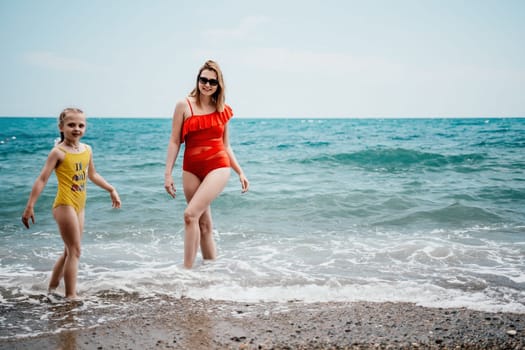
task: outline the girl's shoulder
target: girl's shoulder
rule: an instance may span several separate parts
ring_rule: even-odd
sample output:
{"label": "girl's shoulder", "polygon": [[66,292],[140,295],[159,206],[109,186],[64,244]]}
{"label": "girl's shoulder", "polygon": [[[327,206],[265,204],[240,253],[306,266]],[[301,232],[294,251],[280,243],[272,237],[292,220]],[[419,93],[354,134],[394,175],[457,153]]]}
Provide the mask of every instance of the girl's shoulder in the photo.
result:
{"label": "girl's shoulder", "polygon": [[58,145],[55,145],[51,150],[49,153],[48,158],[50,160],[62,161],[64,159],[67,152]]}
{"label": "girl's shoulder", "polygon": [[84,147],[84,150],[79,153],[82,153],[87,151],[89,155],[90,159],[93,153],[91,146],[87,144],[83,143],[80,144]]}
{"label": "girl's shoulder", "polygon": [[[68,152],[66,148],[66,147],[63,146],[62,142],[60,142],[56,144],[52,150],[53,151],[57,149],[61,151],[66,153]],[[81,151],[87,150],[86,149],[91,151],[91,146],[85,143],[80,143]]]}
{"label": "girl's shoulder", "polygon": [[67,150],[63,147],[62,147],[61,143],[57,143],[59,144],[55,144],[55,146],[51,149],[50,154],[66,154],[67,152]]}

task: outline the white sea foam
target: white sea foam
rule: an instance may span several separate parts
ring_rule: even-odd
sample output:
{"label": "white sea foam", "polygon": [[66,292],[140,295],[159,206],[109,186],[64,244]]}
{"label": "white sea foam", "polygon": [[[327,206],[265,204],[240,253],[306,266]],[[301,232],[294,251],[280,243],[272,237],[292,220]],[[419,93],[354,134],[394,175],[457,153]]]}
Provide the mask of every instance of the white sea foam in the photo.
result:
{"label": "white sea foam", "polygon": [[[87,325],[103,317],[89,314],[89,310],[132,310],[136,298],[191,297],[234,300],[375,301],[407,301],[429,306],[448,306],[523,312],[525,296],[525,258],[523,188],[523,135],[525,124],[522,120],[496,120],[487,125],[481,120],[365,120],[236,120],[231,122],[235,150],[252,185],[249,194],[241,196],[235,176],[212,206],[219,254],[217,261],[203,263],[199,256],[193,271],[182,269],[184,196],[173,201],[164,194],[158,173],[162,175],[164,146],[158,143],[159,129],[169,135],[163,121],[90,121],[94,131],[90,136],[94,149],[105,149],[97,157],[97,168],[118,188],[124,203],[121,210],[112,210],[107,193],[93,186],[88,199],[77,286],[87,308],[72,313],[87,313],[94,318],[82,321]],[[18,135],[16,142],[6,142],[0,190],[4,204],[0,209],[0,306],[14,318],[0,321],[0,329],[7,322],[30,328],[34,334],[61,315],[48,313],[45,298],[51,268],[64,247],[49,209],[53,202],[56,183],[50,182],[36,206],[37,223],[28,231],[20,224],[20,215],[27,202],[28,177],[37,177],[56,133],[56,121],[17,118],[4,124],[7,135]],[[18,310],[43,314],[49,316],[38,324],[27,325],[26,315]],[[174,176],[180,190],[180,174]]]}
{"label": "white sea foam", "polygon": [[[106,244],[107,237],[96,236],[85,243],[79,271],[79,293],[89,296],[108,291],[118,291],[150,297],[162,295],[245,301],[276,301],[301,300],[306,302],[325,301],[396,301],[415,302],[422,305],[465,307],[493,311],[507,311],[524,312],[525,289],[522,250],[511,244],[496,244],[485,236],[468,238],[472,230],[465,229],[452,232],[444,230],[410,235],[408,239],[402,233],[377,231],[355,235],[350,239],[337,233],[325,232],[302,236],[282,235],[277,239],[267,233],[249,234],[232,230],[216,234],[222,254],[215,262],[203,262],[198,259],[194,270],[187,270],[182,267],[183,242],[169,235],[151,232],[148,241],[141,235],[123,235],[121,239]],[[0,303],[16,302],[29,295],[44,294],[47,289],[48,271],[59,251],[41,248],[40,252],[24,263],[0,266],[1,281],[5,288]],[[35,257],[47,263],[48,267],[34,266]]]}

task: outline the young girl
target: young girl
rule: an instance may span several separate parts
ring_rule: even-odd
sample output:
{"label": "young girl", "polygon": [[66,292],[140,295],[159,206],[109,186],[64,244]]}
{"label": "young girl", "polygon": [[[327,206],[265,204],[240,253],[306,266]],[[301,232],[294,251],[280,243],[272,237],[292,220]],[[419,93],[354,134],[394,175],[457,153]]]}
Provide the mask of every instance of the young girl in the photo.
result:
{"label": "young girl", "polygon": [[227,123],[233,115],[232,109],[225,102],[225,87],[222,73],[217,63],[209,59],[200,69],[198,73],[195,87],[188,97],[180,101],[176,105],[173,117],[171,138],[168,146],[165,173],[165,189],[171,196],[175,198],[175,188],[172,176],[172,170],[179,152],[181,143],[186,142],[184,154],[182,181],[187,204],[184,214],[185,229],[184,252],[184,264],[185,268],[192,268],[199,246],[204,259],[216,259],[216,250],[212,232],[213,228],[210,205],[225,187],[229,179],[231,167],[239,176],[242,192],[248,191],[249,182],[237,161],[229,143],[228,128]]}
{"label": "young girl", "polygon": [[96,171],[93,161],[91,147],[79,142],[86,131],[86,117],[80,109],[74,108],[67,108],[60,114],[58,126],[61,134],[61,141],[52,149],[42,170],[34,184],[26,207],[22,216],[22,222],[29,229],[29,219],[35,224],[34,211],[34,205],[46,185],[51,173],[55,170],[58,183],[58,189],[53,208],[53,214],[65,246],[62,254],[54,265],[49,285],[49,293],[53,295],[61,279],[64,278],[66,299],[77,299],[76,285],[79,259],[81,251],[81,241],[84,224],[84,212],[86,193],[87,178],[97,185],[110,193],[113,207],[120,208],[121,202],[116,189],[112,186]]}

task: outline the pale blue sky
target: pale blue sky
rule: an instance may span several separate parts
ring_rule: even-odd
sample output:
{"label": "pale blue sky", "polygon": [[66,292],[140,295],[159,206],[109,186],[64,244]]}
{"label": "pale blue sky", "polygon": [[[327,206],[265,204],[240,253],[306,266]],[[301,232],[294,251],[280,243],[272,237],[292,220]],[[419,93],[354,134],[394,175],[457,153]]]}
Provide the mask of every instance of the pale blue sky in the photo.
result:
{"label": "pale blue sky", "polygon": [[525,116],[525,1],[497,0],[382,0],[358,1],[344,0],[258,1],[236,0],[215,1],[105,0],[76,1],[40,0],[0,0],[0,77],[0,116],[55,116],[66,106],[80,106],[91,116],[144,117],[171,117],[175,103],[193,88],[197,70],[206,59],[216,59],[223,69],[227,86],[227,100],[238,117],[424,117]]}

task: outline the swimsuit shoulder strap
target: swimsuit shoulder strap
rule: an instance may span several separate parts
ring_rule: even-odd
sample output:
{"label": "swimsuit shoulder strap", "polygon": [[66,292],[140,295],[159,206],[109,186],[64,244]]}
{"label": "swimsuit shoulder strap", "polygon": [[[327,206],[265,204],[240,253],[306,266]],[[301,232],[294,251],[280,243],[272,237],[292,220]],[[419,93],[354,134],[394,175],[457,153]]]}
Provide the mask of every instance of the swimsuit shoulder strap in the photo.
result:
{"label": "swimsuit shoulder strap", "polygon": [[191,103],[189,99],[188,98],[186,99],[190,109],[191,115],[192,116],[194,115]]}

